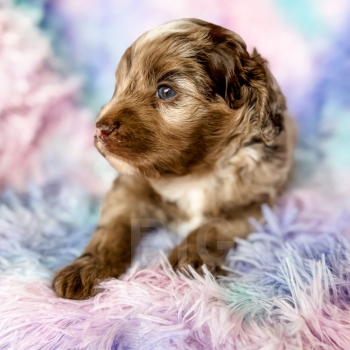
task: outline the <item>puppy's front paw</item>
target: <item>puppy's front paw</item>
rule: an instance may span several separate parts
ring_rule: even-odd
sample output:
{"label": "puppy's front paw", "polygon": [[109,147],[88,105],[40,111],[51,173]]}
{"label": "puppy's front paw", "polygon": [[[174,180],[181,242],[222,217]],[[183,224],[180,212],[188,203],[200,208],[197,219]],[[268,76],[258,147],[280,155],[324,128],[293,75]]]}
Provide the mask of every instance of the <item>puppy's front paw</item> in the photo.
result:
{"label": "puppy's front paw", "polygon": [[120,275],[116,269],[113,269],[109,266],[105,265],[98,259],[90,255],[86,255],[79,258],[69,265],[57,272],[57,273],[53,281],[53,287],[58,296],[63,298],[79,300],[86,299],[97,294],[96,285],[102,280],[111,277],[117,277]]}
{"label": "puppy's front paw", "polygon": [[226,272],[219,267],[224,264],[224,258],[219,258],[211,256],[208,251],[202,251],[199,253],[196,245],[188,244],[186,247],[181,245],[175,247],[170,253],[168,258],[170,263],[175,271],[178,270],[190,276],[188,266],[190,265],[199,275],[203,275],[202,267],[205,263],[209,271],[214,275],[224,275]]}

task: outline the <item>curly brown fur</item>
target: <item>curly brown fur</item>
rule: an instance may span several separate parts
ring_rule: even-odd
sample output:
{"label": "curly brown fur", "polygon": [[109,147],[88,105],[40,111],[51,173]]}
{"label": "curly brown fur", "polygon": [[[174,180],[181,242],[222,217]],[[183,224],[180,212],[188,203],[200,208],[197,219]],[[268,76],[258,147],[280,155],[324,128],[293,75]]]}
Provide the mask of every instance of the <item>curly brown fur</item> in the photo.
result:
{"label": "curly brown fur", "polygon": [[[295,126],[288,114],[284,96],[268,68],[265,60],[255,51],[249,54],[243,41],[238,35],[224,28],[196,19],[183,19],[165,24],[141,36],[125,53],[116,72],[116,88],[112,99],[101,111],[96,124],[95,145],[100,152],[120,174],[106,198],[98,227],[82,257],[57,273],[53,283],[58,296],[75,299],[84,299],[97,293],[95,287],[99,281],[109,277],[119,277],[130,264],[138,241],[146,227],[163,224],[187,238],[171,252],[169,259],[174,269],[184,269],[190,264],[200,272],[203,262],[215,273],[219,271],[228,249],[233,248],[233,237],[246,237],[249,231],[248,217],[261,217],[261,203],[273,204],[286,182],[291,168],[295,138]],[[169,99],[159,98],[159,87],[168,87],[177,94]]]}

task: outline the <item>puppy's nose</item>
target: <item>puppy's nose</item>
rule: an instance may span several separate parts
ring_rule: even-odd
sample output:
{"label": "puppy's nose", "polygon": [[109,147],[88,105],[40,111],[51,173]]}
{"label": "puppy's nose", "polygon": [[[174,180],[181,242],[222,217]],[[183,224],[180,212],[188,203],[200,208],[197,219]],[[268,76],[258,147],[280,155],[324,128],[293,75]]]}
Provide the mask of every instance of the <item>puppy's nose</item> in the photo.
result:
{"label": "puppy's nose", "polygon": [[109,136],[112,132],[120,127],[120,122],[118,121],[111,124],[96,123],[96,136],[103,140],[104,139],[108,138]]}

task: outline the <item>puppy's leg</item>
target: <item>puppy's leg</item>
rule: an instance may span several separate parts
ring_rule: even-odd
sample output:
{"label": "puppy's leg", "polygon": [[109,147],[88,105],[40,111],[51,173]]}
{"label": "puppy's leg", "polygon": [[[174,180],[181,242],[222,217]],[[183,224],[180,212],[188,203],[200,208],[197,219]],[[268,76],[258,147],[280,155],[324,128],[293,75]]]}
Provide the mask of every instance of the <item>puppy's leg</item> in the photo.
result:
{"label": "puppy's leg", "polygon": [[[115,182],[113,187],[107,195],[103,205],[99,225],[81,257],[57,273],[53,282],[53,286],[58,296],[71,299],[84,299],[97,294],[95,286],[102,280],[111,277],[115,278],[124,273],[131,262],[134,250],[140,237],[140,233],[146,229],[138,227],[138,219],[148,219],[148,224],[153,220],[157,219],[165,222],[166,218],[159,206],[157,196],[147,183],[142,180],[124,176],[120,176]],[[132,234],[134,229],[136,234]]]}
{"label": "puppy's leg", "polygon": [[186,272],[188,265],[191,265],[199,274],[203,273],[201,268],[204,263],[208,267],[209,271],[215,275],[222,273],[221,267],[224,263],[225,257],[229,249],[234,248],[234,243],[230,235],[226,233],[222,227],[212,226],[209,221],[208,223],[193,231],[177,246],[173,249],[169,255],[169,261],[175,270],[182,270]]}
{"label": "puppy's leg", "polygon": [[221,219],[213,219],[209,220],[200,227],[191,232],[180,244],[173,249],[169,255],[169,261],[175,270],[181,270],[186,271],[189,264],[200,274],[202,274],[202,266],[204,263],[212,274],[225,274],[221,267],[224,263],[227,252],[235,246],[233,239],[235,237],[245,238],[250,233],[251,229],[248,219],[250,217],[260,218],[261,214],[260,205],[255,205],[241,210],[237,211],[235,217],[227,220]]}

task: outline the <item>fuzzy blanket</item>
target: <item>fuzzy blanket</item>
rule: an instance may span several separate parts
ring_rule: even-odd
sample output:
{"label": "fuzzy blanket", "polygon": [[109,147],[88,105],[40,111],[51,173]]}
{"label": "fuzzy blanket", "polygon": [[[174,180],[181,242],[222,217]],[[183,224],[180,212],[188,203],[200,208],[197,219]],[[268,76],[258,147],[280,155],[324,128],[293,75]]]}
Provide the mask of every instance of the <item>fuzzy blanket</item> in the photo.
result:
{"label": "fuzzy blanket", "polygon": [[[170,7],[160,0],[152,0],[152,5],[135,1],[96,1],[17,1],[3,0],[0,4],[0,285],[0,349],[144,349],[277,349],[350,349],[350,142],[350,4],[347,0],[301,1],[287,2],[278,0],[262,2],[255,0],[215,1],[178,1]],[[251,48],[254,44],[269,61],[288,98],[290,108],[298,122],[300,137],[292,186],[274,209],[264,207],[264,221],[252,222],[254,229],[247,240],[238,240],[237,248],[227,256],[227,276],[216,280],[205,270],[204,276],[191,279],[173,272],[165,256],[179,238],[165,232],[152,233],[142,241],[135,263],[121,279],[102,282],[105,291],[86,301],[74,301],[57,298],[51,287],[53,274],[80,254],[96,225],[102,195],[115,175],[93,149],[94,114],[102,103],[107,101],[113,89],[113,72],[120,56],[128,45],[145,30],[177,17],[199,17],[228,27],[240,33]],[[111,40],[112,34],[121,42]]]}

